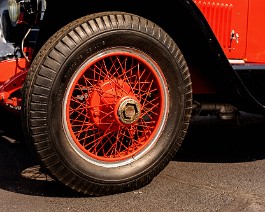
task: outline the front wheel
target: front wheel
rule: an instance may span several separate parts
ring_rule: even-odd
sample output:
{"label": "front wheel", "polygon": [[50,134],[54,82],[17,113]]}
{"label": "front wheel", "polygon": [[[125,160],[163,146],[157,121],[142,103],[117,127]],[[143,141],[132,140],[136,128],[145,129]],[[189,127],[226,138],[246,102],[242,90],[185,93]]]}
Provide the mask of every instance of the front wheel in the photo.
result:
{"label": "front wheel", "polygon": [[23,96],[22,117],[26,138],[44,167],[48,169],[53,177],[74,190],[92,195],[104,195],[133,190],[141,187],[147,184],[168,164],[179,148],[185,136],[188,126],[191,113],[192,93],[190,75],[184,58],[177,46],[169,36],[160,28],[150,21],[132,14],[117,12],[108,12],[85,16],[67,25],[50,38],[36,56],[32,64],[23,88]]}

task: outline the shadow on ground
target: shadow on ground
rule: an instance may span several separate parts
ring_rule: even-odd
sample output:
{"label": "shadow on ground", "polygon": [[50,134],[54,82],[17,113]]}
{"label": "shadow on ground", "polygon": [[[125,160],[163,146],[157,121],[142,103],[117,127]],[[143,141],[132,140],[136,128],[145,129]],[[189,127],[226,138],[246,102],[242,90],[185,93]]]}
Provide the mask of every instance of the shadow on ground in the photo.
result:
{"label": "shadow on ground", "polygon": [[40,196],[57,197],[80,197],[85,195],[74,192],[59,183],[54,181],[50,176],[43,171],[38,163],[35,159],[30,152],[24,139],[23,131],[21,122],[20,113],[11,113],[2,108],[0,108],[1,119],[0,124],[0,188],[11,192],[20,193],[28,195]]}
{"label": "shadow on ground", "polygon": [[184,161],[212,163],[228,163],[245,162],[265,159],[265,135],[264,131],[265,127],[265,116],[242,113],[238,120],[228,121],[219,120],[215,117],[196,117],[190,122],[190,126],[187,134],[180,151],[178,153],[173,160]]}

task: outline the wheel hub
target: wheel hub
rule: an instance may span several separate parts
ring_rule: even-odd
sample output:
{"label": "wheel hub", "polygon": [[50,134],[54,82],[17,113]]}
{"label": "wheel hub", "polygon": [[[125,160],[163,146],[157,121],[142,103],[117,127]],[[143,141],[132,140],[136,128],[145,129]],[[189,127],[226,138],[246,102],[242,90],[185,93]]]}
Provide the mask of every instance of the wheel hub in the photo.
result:
{"label": "wheel hub", "polygon": [[124,124],[131,124],[135,123],[139,119],[140,113],[140,103],[136,100],[132,98],[128,98],[128,99],[123,100],[120,104],[118,108],[118,115],[119,121],[120,121]]}
{"label": "wheel hub", "polygon": [[92,93],[89,99],[88,98],[88,103],[91,107],[90,108],[91,119],[101,130],[116,131],[122,126],[133,124],[139,119],[140,113],[140,104],[136,98],[131,92],[131,88],[125,81],[119,80],[111,79],[113,80],[107,80],[99,83]]}

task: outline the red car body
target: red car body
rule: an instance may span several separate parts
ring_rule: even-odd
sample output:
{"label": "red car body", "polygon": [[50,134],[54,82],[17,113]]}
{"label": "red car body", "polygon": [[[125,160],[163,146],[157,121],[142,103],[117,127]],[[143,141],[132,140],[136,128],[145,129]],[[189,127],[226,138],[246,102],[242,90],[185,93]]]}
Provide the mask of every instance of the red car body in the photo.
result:
{"label": "red car body", "polygon": [[236,1],[194,1],[203,13],[209,23],[225,53],[227,57],[232,60],[243,60],[241,61],[235,61],[235,63],[257,63],[264,64],[265,60],[264,50],[265,44],[263,37],[265,32],[265,28],[263,22],[263,12],[265,8],[263,1],[251,1],[245,0],[240,2]]}

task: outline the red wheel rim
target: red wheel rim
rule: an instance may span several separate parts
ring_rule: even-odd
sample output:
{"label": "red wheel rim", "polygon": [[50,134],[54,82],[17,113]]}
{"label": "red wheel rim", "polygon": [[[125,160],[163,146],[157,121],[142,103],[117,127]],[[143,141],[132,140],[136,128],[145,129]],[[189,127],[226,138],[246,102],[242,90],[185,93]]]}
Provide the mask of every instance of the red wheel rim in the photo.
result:
{"label": "red wheel rim", "polygon": [[112,163],[119,164],[133,160],[147,152],[156,142],[163,129],[167,115],[168,90],[162,72],[154,61],[145,54],[136,50],[121,48],[106,51],[99,55],[89,59],[76,73],[72,78],[69,84],[65,97],[63,114],[65,131],[73,148],[84,158],[95,163],[104,165]]}

